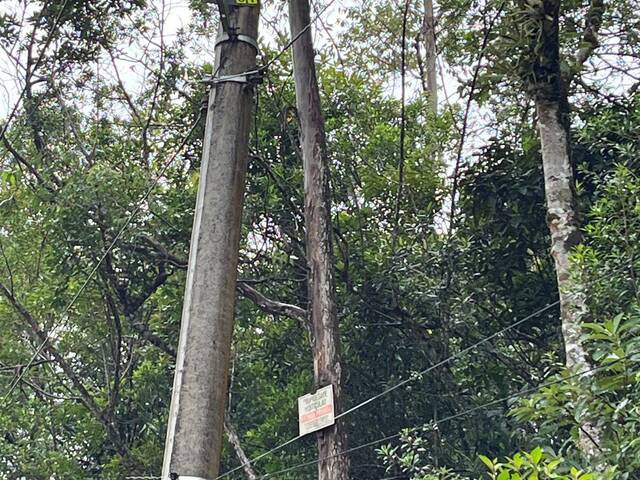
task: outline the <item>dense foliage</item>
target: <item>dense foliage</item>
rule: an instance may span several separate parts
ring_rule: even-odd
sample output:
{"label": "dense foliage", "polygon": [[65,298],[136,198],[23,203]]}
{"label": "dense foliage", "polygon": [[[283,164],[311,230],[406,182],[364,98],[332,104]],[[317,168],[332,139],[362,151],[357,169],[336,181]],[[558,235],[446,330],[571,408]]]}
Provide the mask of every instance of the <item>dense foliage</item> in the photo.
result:
{"label": "dense foliage", "polygon": [[[554,264],[549,255],[541,156],[532,98],[531,15],[537,0],[437,0],[439,62],[444,100],[434,115],[423,87],[422,2],[407,2],[406,81],[408,94],[403,106],[399,93],[403,2],[374,0],[338,7],[340,22],[317,21],[319,78],[331,161],[335,268],[343,352],[345,409],[411,377],[415,379],[347,416],[350,447],[367,446],[351,452],[353,479],[521,478],[636,478],[640,472],[640,176],[639,11],[630,0],[607,2],[600,22],[600,46],[583,62],[573,61],[581,47],[590,1],[561,2],[561,68],[568,79],[573,152],[586,241],[573,253],[573,273],[587,287],[589,308],[582,326],[594,369],[584,376],[564,369]],[[0,164],[0,479],[111,479],[160,474],[193,211],[199,175],[205,87],[199,81],[203,71],[211,73],[212,10],[202,2],[190,1],[191,19],[170,36],[164,33],[171,2],[56,0],[2,3],[0,42],[23,92],[14,118],[2,128]],[[245,205],[240,267],[241,282],[271,299],[306,308],[302,171],[290,60],[285,54],[272,65],[258,93]],[[296,399],[313,386],[308,327],[296,316],[276,315],[238,293],[228,414],[249,458],[297,435]],[[259,461],[253,468],[261,475],[316,459],[312,438],[305,438]],[[595,466],[575,447],[583,418],[595,418],[605,432],[601,464]],[[263,59],[273,58],[288,41],[286,25],[269,19],[283,8],[279,3],[265,7]],[[273,478],[314,478],[314,464]],[[225,448],[223,472],[239,464],[232,447]],[[455,356],[422,376],[418,373]]]}

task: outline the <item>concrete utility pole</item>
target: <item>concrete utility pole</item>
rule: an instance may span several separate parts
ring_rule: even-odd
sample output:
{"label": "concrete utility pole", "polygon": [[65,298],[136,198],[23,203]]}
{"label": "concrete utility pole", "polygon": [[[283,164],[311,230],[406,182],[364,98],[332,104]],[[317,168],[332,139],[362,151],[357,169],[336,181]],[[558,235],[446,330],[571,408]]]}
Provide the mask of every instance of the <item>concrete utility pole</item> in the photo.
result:
{"label": "concrete utility pole", "polygon": [[256,69],[259,6],[255,0],[236,1],[220,0],[218,4],[224,17],[216,47],[216,67],[209,96],[200,180],[193,227],[179,343],[163,465],[162,479],[212,480],[218,475],[222,445],[225,403],[227,396],[241,220],[248,156],[248,144],[253,107],[254,87],[252,78],[232,75]]}
{"label": "concrete utility pole", "polygon": [[[336,302],[332,247],[329,172],[324,126],[314,59],[313,45],[310,24],[310,8],[308,0],[289,0],[289,17],[292,40],[305,30],[293,44],[293,53],[297,111],[300,128],[300,141],[303,159],[305,200],[304,207],[306,234],[306,249],[308,269],[309,313],[313,333],[312,344],[314,367],[315,388],[333,384],[335,408],[340,411],[341,384],[340,343]],[[347,437],[343,420],[338,420],[336,424],[317,433],[318,451],[321,460],[318,464],[318,480],[349,480],[350,459],[342,453],[346,450]]]}

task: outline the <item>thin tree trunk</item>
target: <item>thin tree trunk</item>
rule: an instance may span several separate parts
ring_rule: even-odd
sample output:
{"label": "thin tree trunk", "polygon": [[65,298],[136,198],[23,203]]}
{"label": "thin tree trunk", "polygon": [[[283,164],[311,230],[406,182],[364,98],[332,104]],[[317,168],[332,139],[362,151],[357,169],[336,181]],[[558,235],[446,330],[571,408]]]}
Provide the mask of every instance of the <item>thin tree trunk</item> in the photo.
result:
{"label": "thin tree trunk", "polygon": [[437,114],[438,108],[438,95],[437,72],[437,56],[436,47],[435,24],[433,0],[424,0],[424,9],[423,28],[422,28],[425,45],[426,57],[426,84],[429,95],[430,106],[433,112]]}
{"label": "thin tree trunk", "polygon": [[241,444],[240,438],[231,420],[231,418],[228,412],[225,412],[224,426],[227,437],[232,446],[237,457],[243,467],[246,475],[249,480],[258,480],[258,475],[251,464],[250,460],[244,451]]}
{"label": "thin tree trunk", "polygon": [[[315,387],[320,387],[332,384],[334,388],[336,410],[340,412],[341,384],[341,367],[339,359],[339,333],[337,316],[331,235],[330,196],[329,176],[324,127],[314,60],[314,55],[311,32],[307,27],[310,23],[310,9],[308,0],[289,0],[289,14],[292,39],[307,28],[293,44],[294,74],[304,172],[306,244],[308,269],[309,306],[308,310],[313,336],[312,341]],[[346,449],[347,438],[343,421],[317,433],[318,450],[321,460],[318,465],[318,480],[349,480],[349,457],[340,454]]]}
{"label": "thin tree trunk", "polygon": [[[571,250],[582,242],[582,237],[576,204],[573,170],[569,153],[570,144],[566,128],[561,120],[561,108],[559,102],[546,102],[540,100],[536,101],[538,124],[542,150],[547,208],[547,220],[551,237],[551,253],[554,259],[560,298],[561,318],[567,368],[576,372],[584,372],[592,368],[581,338],[582,334],[581,322],[588,316],[585,287],[572,277],[570,272],[569,257]],[[579,446],[588,457],[595,458],[599,452],[602,434],[599,429],[590,421],[586,421],[581,424]]]}
{"label": "thin tree trunk", "polygon": [[[559,33],[560,0],[546,0],[541,3],[539,44],[533,66],[534,73],[541,79],[535,87],[535,99],[542,152],[548,225],[551,237],[551,253],[554,260],[560,297],[561,319],[567,368],[579,373],[591,369],[590,361],[581,338],[582,334],[581,324],[588,315],[585,286],[571,275],[569,257],[571,252],[582,240],[575,188],[574,171],[570,155],[571,147],[567,120],[568,104],[566,89],[560,72]],[[579,446],[590,459],[598,456],[603,432],[589,419],[581,420]]]}

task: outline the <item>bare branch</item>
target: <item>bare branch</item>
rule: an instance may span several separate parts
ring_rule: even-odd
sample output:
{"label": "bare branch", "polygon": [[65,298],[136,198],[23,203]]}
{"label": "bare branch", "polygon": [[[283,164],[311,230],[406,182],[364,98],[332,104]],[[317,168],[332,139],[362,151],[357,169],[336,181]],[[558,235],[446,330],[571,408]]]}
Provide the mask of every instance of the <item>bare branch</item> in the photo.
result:
{"label": "bare branch", "polygon": [[240,461],[249,480],[257,480],[259,477],[251,464],[249,459],[242,447],[239,436],[231,421],[231,418],[228,412],[225,412],[224,427],[227,437],[233,448],[239,461]]}
{"label": "bare branch", "polygon": [[[248,281],[237,281],[237,291],[242,295],[256,304],[259,308],[267,313],[279,316],[284,316],[305,322],[307,321],[307,317],[306,310],[297,306],[270,299],[254,288],[250,286]],[[186,269],[188,265],[187,261],[171,253],[158,241],[148,236],[143,236],[144,241],[161,255],[164,260],[180,269]]]}
{"label": "bare branch", "polygon": [[306,322],[307,318],[306,310],[295,305],[284,303],[270,299],[246,283],[244,282],[237,282],[237,291],[253,302],[262,310],[268,313],[280,316],[286,316],[290,318]]}

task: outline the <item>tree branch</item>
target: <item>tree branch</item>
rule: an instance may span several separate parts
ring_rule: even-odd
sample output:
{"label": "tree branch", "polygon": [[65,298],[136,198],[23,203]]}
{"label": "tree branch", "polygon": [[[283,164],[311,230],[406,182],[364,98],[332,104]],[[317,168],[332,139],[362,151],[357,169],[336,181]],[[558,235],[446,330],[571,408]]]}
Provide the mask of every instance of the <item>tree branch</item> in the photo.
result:
{"label": "tree branch", "polygon": [[257,290],[252,287],[245,282],[239,281],[237,284],[237,291],[252,302],[262,310],[268,313],[280,316],[286,316],[293,319],[301,321],[306,323],[307,319],[307,315],[306,310],[295,305],[284,303],[270,299]]}
{"label": "tree branch", "polygon": [[604,0],[592,0],[587,14],[585,27],[581,41],[581,48],[578,49],[576,56],[576,62],[579,70],[581,69],[595,51],[600,45],[598,34],[602,23],[602,20],[605,9]]}
{"label": "tree branch", "polygon": [[[237,281],[237,291],[246,298],[250,300],[264,312],[279,316],[286,316],[293,319],[306,322],[307,318],[306,310],[295,305],[285,303],[270,299],[244,281]],[[188,265],[187,261],[169,252],[161,243],[150,237],[146,236],[143,238],[145,242],[160,254],[162,259],[176,267],[182,269],[186,269]]]}
{"label": "tree branch", "polygon": [[233,448],[249,480],[257,480],[259,477],[250,463],[250,461],[243,449],[241,445],[239,436],[231,421],[231,418],[229,412],[225,412],[224,427],[227,437]]}
{"label": "tree branch", "polygon": [[36,168],[11,144],[6,135],[2,135],[2,141],[5,147],[18,163],[19,163],[26,167],[27,169],[49,192],[54,193],[55,189],[51,188],[40,174]]}
{"label": "tree branch", "polygon": [[50,338],[40,327],[38,323],[28,310],[24,307],[6,287],[3,283],[0,283],[0,291],[17,313],[24,319],[31,329],[31,335],[37,342],[42,344],[44,348],[58,364],[72,384],[80,396],[79,400],[99,422],[103,424],[113,445],[122,454],[126,453],[125,447],[121,441],[118,433],[113,425],[106,417],[79,377],[62,355],[50,342]]}

